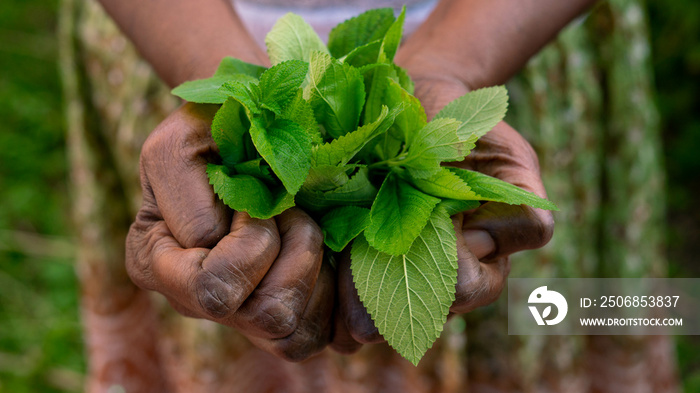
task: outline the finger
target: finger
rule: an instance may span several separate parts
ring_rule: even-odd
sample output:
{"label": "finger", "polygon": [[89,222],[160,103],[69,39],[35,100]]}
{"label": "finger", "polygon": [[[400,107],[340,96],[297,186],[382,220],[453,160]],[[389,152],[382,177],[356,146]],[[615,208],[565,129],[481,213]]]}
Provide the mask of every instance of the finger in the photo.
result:
{"label": "finger", "polygon": [[[359,350],[364,345],[355,340],[346,324],[345,312],[341,311],[340,298],[345,296],[346,291],[348,291],[347,285],[345,282],[341,290],[340,275],[341,262],[339,262],[337,271],[338,281],[338,295],[336,299],[335,311],[333,316],[334,320],[334,325],[333,338],[331,344],[331,348],[337,352],[343,354],[352,354]],[[343,274],[347,275],[347,266],[342,266],[344,272]],[[349,261],[349,256],[347,252],[341,258],[346,257]]]}
{"label": "finger", "polygon": [[237,325],[241,329],[247,330],[249,334],[265,338],[280,338],[288,336],[295,331],[316,284],[323,258],[323,234],[315,221],[300,209],[289,209],[276,218],[281,238],[281,247],[278,257],[256,289],[238,311],[236,318]]}
{"label": "finger", "polygon": [[[183,299],[182,290],[177,290],[177,276],[195,276],[201,269],[201,263],[211,250],[205,249],[183,249],[172,236],[163,220],[152,221],[143,219],[144,216],[151,216],[142,209],[127,235],[126,250],[126,267],[132,281],[143,289],[156,290],[163,294],[174,309],[183,316],[195,318],[206,318],[197,305],[187,301],[187,306],[176,299]],[[154,273],[153,268],[153,260],[156,255],[160,258],[169,259],[174,267],[178,266],[188,271],[177,273],[160,270]],[[184,290],[189,293],[189,288]]]}
{"label": "finger", "polygon": [[350,264],[351,264],[350,253],[344,252],[338,259],[338,281],[339,311],[346,326],[352,338],[356,341],[362,344],[383,342],[384,338],[380,334],[367,310],[361,302],[353,281]]}
{"label": "finger", "polygon": [[[135,221],[130,228],[126,241],[126,269],[129,276],[136,285],[144,289],[164,292],[176,285],[176,277],[183,276],[193,278],[209,252],[209,249],[183,249],[173,237],[166,224],[161,220],[152,220],[149,212],[142,209],[138,214]],[[156,268],[157,260],[167,259],[171,261],[166,271],[165,267]],[[168,297],[168,293],[163,293]]]}
{"label": "finger", "polygon": [[472,230],[463,230],[462,234],[468,248],[478,261],[479,260],[495,253],[496,249],[496,244],[494,239],[487,231],[470,229]]}
{"label": "finger", "polygon": [[508,205],[500,203],[490,202],[483,205],[465,220],[463,228],[464,237],[469,244],[473,245],[479,259],[493,259],[509,255],[518,251],[542,247],[550,240],[553,232],[553,219],[551,214],[542,210],[520,205]]}
{"label": "finger", "polygon": [[202,310],[212,319],[230,325],[234,323],[233,319],[234,314],[245,300],[254,290],[266,274],[279,253],[280,245],[280,239],[276,224],[273,219],[264,220],[252,218],[245,212],[236,212],[232,220],[230,233],[221,239],[202,262],[201,269],[193,282],[195,296]]}
{"label": "finger", "polygon": [[[200,269],[202,261],[209,253],[209,249],[183,249],[172,236],[164,221],[160,220],[152,221],[144,220],[143,216],[150,216],[150,213],[145,213],[142,209],[131,227],[127,237],[126,246],[126,270],[132,281],[138,286],[147,290],[153,290],[163,294],[177,312],[187,317],[204,318],[204,314],[200,312],[198,306],[188,301],[184,305],[179,299],[183,298],[182,293],[176,293],[179,287],[184,287],[178,283],[181,277],[195,277]],[[161,268],[154,272],[154,262],[156,258],[169,260],[172,268],[170,273]],[[191,288],[186,288],[179,291],[189,292]]]}
{"label": "finger", "polygon": [[315,287],[305,309],[299,320],[296,330],[289,336],[278,339],[263,339],[255,337],[251,338],[252,342],[259,347],[289,361],[300,361],[310,357],[324,349],[330,341],[332,332],[333,322],[332,316],[335,299],[334,295],[335,289],[335,273],[329,265],[324,263],[321,267]]}
{"label": "finger", "polygon": [[215,160],[216,147],[210,135],[210,125],[213,114],[211,107],[202,105],[186,104],[170,116],[157,127],[144,144],[141,156],[141,165],[146,187],[153,194],[160,213],[167,223],[176,240],[185,248],[202,247],[211,248],[228,233],[231,217],[230,211],[215,195],[206,174],[206,163]]}
{"label": "finger", "polygon": [[[477,257],[471,252],[464,237],[457,235],[458,270],[455,301],[449,311],[456,313],[465,313],[493,302],[499,297],[505,285],[510,268],[510,260],[506,257],[499,258],[487,263],[481,263]],[[463,224],[463,215],[459,214],[452,217],[455,230],[459,231]]]}
{"label": "finger", "polygon": [[334,322],[333,337],[332,341],[330,345],[332,349],[341,354],[348,355],[357,352],[362,346],[362,344],[356,341],[352,336],[346,325],[343,317],[339,311],[339,305],[336,301],[336,311],[333,317]]}
{"label": "finger", "polygon": [[[488,202],[477,209],[465,219],[463,230],[468,243],[479,259],[492,259],[523,250],[541,247],[551,239],[554,224],[551,212],[522,205],[510,205],[492,202]],[[477,147],[463,164],[475,170],[500,179],[543,197],[547,197],[540,176],[539,165],[536,154],[530,145],[519,133],[502,121],[477,142]]]}
{"label": "finger", "polygon": [[274,220],[254,220],[244,213],[236,213],[231,228],[231,233],[221,240],[214,249],[197,248],[185,249],[175,240],[164,221],[155,221],[145,226],[138,217],[130,232],[127,243],[127,271],[136,284],[143,288],[157,291],[166,296],[171,302],[179,305],[178,310],[188,309],[187,315],[202,317],[230,325],[227,319],[240,305],[264,276],[279,250],[279,239]]}

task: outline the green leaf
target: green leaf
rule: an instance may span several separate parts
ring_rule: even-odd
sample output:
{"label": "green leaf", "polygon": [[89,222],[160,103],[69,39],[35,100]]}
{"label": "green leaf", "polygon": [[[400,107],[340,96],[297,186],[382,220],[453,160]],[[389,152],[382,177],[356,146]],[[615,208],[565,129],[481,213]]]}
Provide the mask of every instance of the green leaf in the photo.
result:
{"label": "green leaf", "polygon": [[386,133],[378,139],[376,144],[374,144],[374,152],[379,161],[385,161],[397,157],[401,149],[404,145],[404,142],[391,136],[392,135],[388,133]]}
{"label": "green leaf", "polygon": [[250,132],[252,140],[256,148],[282,182],[289,193],[293,195],[298,191],[308,174],[310,166],[311,138],[297,123],[284,119],[278,119],[266,128],[261,118],[255,118],[251,124]]}
{"label": "green leaf", "polygon": [[190,81],[185,82],[172,90],[171,93],[187,101],[198,103],[221,104],[227,99],[228,95],[220,90],[220,87],[227,82],[252,83],[257,82],[256,78],[243,74],[235,74],[233,75],[216,75],[209,78]]}
{"label": "green leaf", "polygon": [[480,197],[456,174],[445,167],[441,167],[439,171],[433,175],[427,178],[412,178],[411,181],[418,189],[426,193],[440,198],[460,200],[480,200]]}
{"label": "green leaf", "polygon": [[280,63],[272,67],[263,73],[260,78],[261,104],[278,115],[282,113],[283,109],[297,96],[297,93],[307,74],[308,68],[308,63],[298,60],[289,60]]}
{"label": "green leaf", "polygon": [[327,191],[332,190],[344,185],[348,182],[349,178],[347,174],[348,168],[344,166],[334,165],[322,165],[320,166],[312,165],[303,186],[305,189],[315,191]]}
{"label": "green leaf", "polygon": [[451,216],[468,210],[474,209],[480,206],[482,204],[478,201],[472,201],[474,200],[467,201],[463,200],[443,199],[438,205],[435,209],[441,209],[446,210],[447,214]]}
{"label": "green leaf", "polygon": [[258,80],[262,74],[266,69],[266,67],[245,62],[241,60],[228,56],[222,59],[214,75],[215,76],[243,74],[250,76]]}
{"label": "green leaf", "polygon": [[[347,20],[341,23],[331,30],[328,40],[328,47],[330,54],[337,58],[339,58],[349,53],[354,49],[374,41],[381,40],[385,35],[391,26],[395,19],[393,9],[389,8],[382,8],[367,11],[357,16]],[[372,60],[376,61],[376,57]]]}
{"label": "green leaf", "polygon": [[408,153],[405,159],[399,164],[409,169],[412,178],[426,178],[435,174],[440,171],[440,163],[445,162],[462,160],[470,151],[474,145],[466,142],[462,142],[457,135],[456,131],[460,123],[453,119],[435,119],[430,122],[424,127],[416,133],[412,142],[408,148]]}
{"label": "green leaf", "polygon": [[496,86],[476,90],[468,93],[463,96],[452,101],[437,114],[434,118],[452,118],[462,122],[457,132],[461,140],[470,140],[474,141],[488,132],[499,122],[504,118],[508,104],[508,97],[506,88],[503,86]]}
{"label": "green leaf", "polygon": [[324,243],[335,252],[340,252],[356,237],[366,228],[369,223],[369,218],[370,210],[365,208],[350,206],[337,208],[332,210],[321,218],[319,224],[324,234]]}
{"label": "green leaf", "polygon": [[243,106],[250,117],[254,114],[260,114],[261,112],[259,105],[261,93],[257,84],[252,84],[246,85],[242,83],[233,81],[235,82],[226,82],[220,87],[219,91],[229,97],[233,98]]}
{"label": "green leaf", "polygon": [[249,125],[241,106],[239,102],[232,98],[229,98],[216,113],[212,123],[212,137],[219,149],[223,162],[227,167],[231,168],[236,164],[240,162],[245,161],[248,157],[246,146],[246,142]]}
{"label": "green leaf", "polygon": [[266,219],[277,215],[289,208],[294,206],[294,198],[281,187],[270,189],[260,179],[247,175],[236,175],[230,176],[227,168],[222,165],[207,164],[207,173],[217,195],[222,199],[225,204],[234,210],[246,212],[255,218]]}
{"label": "green leaf", "polygon": [[415,87],[414,83],[409,75],[405,69],[395,64],[392,64],[396,72],[400,86],[406,90],[410,95],[414,94]]}
{"label": "green leaf", "polygon": [[401,104],[405,107],[404,111],[397,116],[394,123],[389,132],[395,138],[406,142],[410,145],[414,135],[427,124],[427,119],[426,114],[419,100],[403,88],[399,83],[389,79],[385,93],[384,103],[391,106]]}
{"label": "green leaf", "polygon": [[220,63],[214,75],[209,78],[190,81],[185,82],[172,90],[172,94],[191,102],[202,103],[221,104],[226,100],[227,95],[218,90],[225,82],[236,81],[246,84],[255,83],[263,72],[265,71],[265,67],[252,64],[230,57],[224,57]]}
{"label": "green leaf", "polygon": [[377,40],[358,47],[354,49],[344,57],[340,58],[340,60],[346,63],[358,68],[373,64],[377,61],[381,48],[382,40]]}
{"label": "green leaf", "polygon": [[449,310],[455,298],[455,287],[457,280],[457,261],[456,238],[454,227],[447,213],[441,209],[436,209],[406,254],[395,256],[375,250],[361,235],[354,241],[351,251],[351,268],[354,280],[360,299],[373,319],[380,333],[399,354],[416,365],[440,334],[446,321]]}
{"label": "green leaf", "polygon": [[237,174],[252,176],[261,180],[269,186],[279,184],[272,174],[271,169],[264,161],[262,158],[258,158],[248,161],[242,162],[233,166],[234,172]]}
{"label": "green leaf", "polygon": [[317,120],[332,137],[336,138],[356,129],[358,125],[365,98],[363,78],[357,69],[347,64],[342,63],[325,53],[314,51],[311,56],[309,74],[309,83],[306,87],[305,93],[314,111]]}
{"label": "green leaf", "polygon": [[369,142],[374,138],[384,133],[391,125],[396,117],[404,108],[399,104],[390,111],[385,105],[380,115],[374,122],[360,127],[356,130],[331,141],[331,142],[315,147],[312,152],[312,166],[318,166],[327,165],[331,166],[336,165],[345,165]]}
{"label": "green leaf", "polygon": [[382,43],[382,47],[381,51],[386,58],[386,62],[391,62],[400,44],[403,33],[403,26],[405,18],[406,8],[405,5],[399,15],[389,28],[384,37]]}
{"label": "green leaf", "polygon": [[379,251],[394,255],[405,254],[408,250],[427,222],[435,206],[439,203],[440,199],[423,193],[399,178],[394,173],[390,173],[384,181],[371,208],[371,222],[365,231],[365,236],[370,244]]}
{"label": "green leaf", "polygon": [[351,177],[347,183],[342,186],[332,190],[324,192],[311,190],[303,187],[297,195],[298,204],[311,211],[321,211],[331,207],[344,206],[358,206],[369,207],[375,199],[377,195],[377,188],[369,181],[367,168],[359,168],[357,172]]}
{"label": "green leaf", "polygon": [[291,13],[287,13],[277,21],[265,38],[268,55],[273,65],[289,60],[301,60],[306,62],[310,62],[311,53],[317,50],[328,54],[328,49],[310,25],[299,16]]}
{"label": "green leaf", "polygon": [[322,137],[312,109],[309,103],[303,97],[303,93],[301,89],[298,89],[295,96],[284,109],[279,118],[290,120],[300,125],[305,132],[310,136],[312,143],[316,145],[322,143]]}
{"label": "green leaf", "polygon": [[376,64],[362,68],[367,96],[364,112],[363,123],[371,123],[381,114],[381,109],[385,104],[384,98],[390,79],[397,79],[396,72],[390,64]]}
{"label": "green leaf", "polygon": [[493,177],[477,172],[459,168],[451,167],[448,169],[465,181],[477,195],[480,200],[492,201],[515,205],[525,204],[537,208],[548,210],[558,210],[557,206],[548,200],[540,197],[532,193],[514,185]]}

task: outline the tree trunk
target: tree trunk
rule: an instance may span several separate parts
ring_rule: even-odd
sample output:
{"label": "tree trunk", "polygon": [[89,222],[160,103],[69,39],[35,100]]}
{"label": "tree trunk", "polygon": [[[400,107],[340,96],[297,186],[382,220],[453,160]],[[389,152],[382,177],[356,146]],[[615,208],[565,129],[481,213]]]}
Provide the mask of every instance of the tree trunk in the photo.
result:
{"label": "tree trunk", "polygon": [[[389,391],[412,392],[518,391],[537,392],[676,392],[672,345],[666,338],[560,337],[507,337],[504,298],[494,305],[449,322],[442,337],[416,369],[384,345],[368,346],[354,356],[340,356],[327,351],[303,363],[287,363],[258,350],[234,331],[207,321],[184,318],[175,313],[159,295],[142,292],[129,281],[123,265],[125,233],[140,203],[138,160],[140,147],[148,132],[178,104],[94,1],[62,0],[60,27],[61,68],[65,91],[74,216],[80,251],[77,263],[82,289],[82,308],[89,359],[88,392],[106,392],[119,385],[127,392],[358,392]],[[545,249],[513,257],[513,275],[575,277],[598,276],[660,276],[665,270],[662,247],[663,174],[656,114],[652,98],[645,12],[638,0],[615,0],[599,5],[591,15],[570,27],[532,62],[511,85],[511,122],[527,136],[540,155],[544,178],[551,199],[560,206],[555,237]]]}

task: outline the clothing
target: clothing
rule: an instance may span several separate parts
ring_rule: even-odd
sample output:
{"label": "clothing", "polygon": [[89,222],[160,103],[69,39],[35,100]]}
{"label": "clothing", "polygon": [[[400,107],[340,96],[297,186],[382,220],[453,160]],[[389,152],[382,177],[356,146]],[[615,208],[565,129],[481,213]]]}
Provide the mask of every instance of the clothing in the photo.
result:
{"label": "clothing", "polygon": [[264,39],[266,35],[278,19],[287,13],[292,12],[299,15],[312,25],[321,38],[325,43],[332,28],[343,21],[370,9],[388,7],[394,8],[398,12],[405,3],[406,7],[406,17],[404,25],[404,35],[410,34],[425,20],[436,4],[438,0],[361,0],[357,1],[337,0],[234,0],[233,4],[239,16],[258,44],[264,47]]}

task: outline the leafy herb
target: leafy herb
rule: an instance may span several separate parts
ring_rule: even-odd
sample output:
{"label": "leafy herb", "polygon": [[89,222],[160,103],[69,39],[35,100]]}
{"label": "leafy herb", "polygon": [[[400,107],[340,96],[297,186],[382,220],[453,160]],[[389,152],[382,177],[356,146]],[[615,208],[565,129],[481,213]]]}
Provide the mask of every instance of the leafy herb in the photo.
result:
{"label": "leafy herb", "polygon": [[437,338],[442,330],[450,307],[455,298],[455,287],[457,280],[457,256],[455,231],[448,214],[442,209],[436,209],[405,254],[393,255],[376,250],[361,236],[354,241],[351,254],[354,281],[360,297],[380,332],[392,347],[408,360],[416,364]]}
{"label": "leafy herb", "polygon": [[420,101],[413,96],[413,84],[406,72],[392,62],[402,35],[404,11],[396,18],[390,8],[368,11],[333,28],[327,48],[310,26],[296,15],[288,14],[279,20],[267,37],[268,54],[274,67],[267,69],[230,58],[224,59],[215,75],[207,79],[187,82],[172,91],[176,95],[193,102],[222,104],[212,123],[212,136],[220,150],[221,164],[208,164],[207,171],[215,192],[231,209],[245,211],[257,218],[270,218],[297,204],[317,219],[330,252],[341,252],[351,244],[351,269],[360,298],[388,343],[403,356],[416,364],[441,332],[454,297],[457,272],[456,234],[449,216],[478,206],[482,200],[556,210],[556,205],[518,187],[480,173],[441,165],[465,159],[478,139],[503,119],[507,108],[507,90],[499,86],[474,91],[451,102],[429,122]]}

